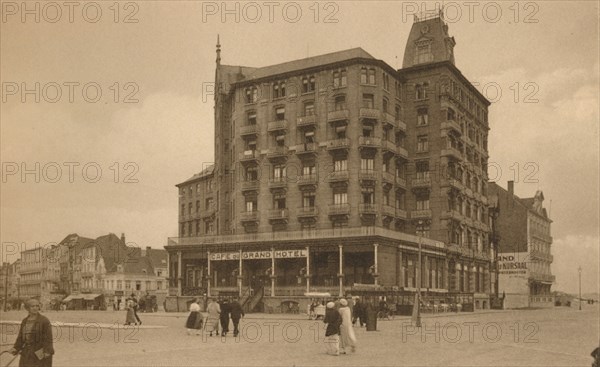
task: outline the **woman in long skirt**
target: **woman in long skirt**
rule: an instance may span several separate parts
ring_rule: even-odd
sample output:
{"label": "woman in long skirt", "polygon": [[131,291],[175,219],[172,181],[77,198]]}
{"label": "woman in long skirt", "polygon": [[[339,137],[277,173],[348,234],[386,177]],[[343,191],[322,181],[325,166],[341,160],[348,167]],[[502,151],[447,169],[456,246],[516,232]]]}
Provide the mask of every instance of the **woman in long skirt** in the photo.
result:
{"label": "woman in long skirt", "polygon": [[135,316],[134,309],[134,301],[130,299],[126,301],[126,312],[127,310],[125,325],[137,325],[137,320]]}
{"label": "woman in long skirt", "polygon": [[339,300],[340,304],[339,312],[342,318],[342,323],[340,329],[340,345],[341,353],[346,354],[346,348],[351,348],[351,352],[355,352],[356,348],[356,337],[353,329],[352,322],[352,315],[346,299],[343,298]]}
{"label": "woman in long skirt", "polygon": [[202,328],[202,324],[203,318],[200,312],[200,308],[197,297],[190,306],[190,313],[186,322],[186,326],[188,335],[191,335],[194,330],[196,335],[199,335],[199,332]]}
{"label": "woman in long skirt", "polygon": [[210,298],[207,306],[207,310],[208,314],[206,322],[206,331],[210,333],[209,335],[212,336],[213,332],[216,332],[216,335],[219,335],[218,325],[219,325],[221,309],[220,306],[214,299]]}

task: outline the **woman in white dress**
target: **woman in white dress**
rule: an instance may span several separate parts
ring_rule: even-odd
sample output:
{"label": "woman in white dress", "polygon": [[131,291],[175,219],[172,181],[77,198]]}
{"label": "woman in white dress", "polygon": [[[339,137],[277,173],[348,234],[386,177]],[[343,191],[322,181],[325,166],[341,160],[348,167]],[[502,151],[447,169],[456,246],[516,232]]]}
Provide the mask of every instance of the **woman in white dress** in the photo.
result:
{"label": "woman in white dress", "polygon": [[339,300],[340,305],[339,312],[342,318],[342,323],[340,329],[340,352],[346,354],[346,348],[350,348],[353,353],[356,349],[356,337],[353,329],[352,322],[352,314],[349,307],[346,299],[343,298]]}

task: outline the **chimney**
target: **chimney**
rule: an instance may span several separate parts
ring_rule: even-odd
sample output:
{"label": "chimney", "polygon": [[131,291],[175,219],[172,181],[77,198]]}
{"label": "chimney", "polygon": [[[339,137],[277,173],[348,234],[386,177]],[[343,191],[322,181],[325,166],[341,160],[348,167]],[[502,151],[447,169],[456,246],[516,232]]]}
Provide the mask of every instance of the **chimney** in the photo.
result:
{"label": "chimney", "polygon": [[152,247],[148,246],[146,248],[146,253],[147,255],[149,251],[150,253],[151,248]]}
{"label": "chimney", "polygon": [[123,232],[121,235],[121,240],[125,245],[126,243],[125,235]]}
{"label": "chimney", "polygon": [[510,195],[510,197],[511,199],[514,194],[514,181],[508,181],[508,191]]}

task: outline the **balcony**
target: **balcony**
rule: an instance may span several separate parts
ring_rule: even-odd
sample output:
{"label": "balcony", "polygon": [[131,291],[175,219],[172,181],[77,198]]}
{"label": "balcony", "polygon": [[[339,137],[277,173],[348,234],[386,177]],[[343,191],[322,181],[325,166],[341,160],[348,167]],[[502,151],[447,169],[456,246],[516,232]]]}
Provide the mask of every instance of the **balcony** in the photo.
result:
{"label": "balcony", "polygon": [[327,141],[327,150],[331,151],[341,149],[345,150],[349,149],[350,145],[350,139],[346,138],[341,138],[343,139],[339,139],[331,140]]}
{"label": "balcony", "polygon": [[289,216],[289,213],[287,208],[282,208],[280,209],[273,209],[269,210],[268,215],[269,220],[287,220]]}
{"label": "balcony", "polygon": [[430,209],[427,209],[423,210],[413,210],[410,215],[411,219],[431,219],[432,215],[432,213]]}
{"label": "balcony", "polygon": [[270,148],[267,153],[267,158],[272,159],[284,158],[287,156],[288,152],[288,147],[286,146],[276,146]]}
{"label": "balcony", "polygon": [[331,182],[335,182],[348,181],[349,177],[349,173],[346,169],[345,171],[335,171],[330,173],[328,177],[328,181]]}
{"label": "balcony", "polygon": [[441,152],[441,156],[452,157],[456,158],[458,160],[462,160],[462,153],[457,148],[453,147],[447,147],[446,149],[442,149]]}
{"label": "balcony", "polygon": [[318,145],[315,143],[303,143],[305,144],[300,144],[296,146],[296,154],[298,155],[311,154],[316,154]]}
{"label": "balcony", "polygon": [[461,131],[460,126],[455,120],[446,120],[448,121],[443,121],[441,124],[441,129],[444,130],[450,130],[455,132],[459,135],[461,135]]}
{"label": "balcony", "polygon": [[529,274],[529,279],[536,281],[547,282],[555,282],[555,276],[550,274],[541,273],[530,271]]}
{"label": "balcony", "polygon": [[385,112],[383,114],[382,112],[383,118],[383,122],[393,127],[397,127],[396,118],[395,116],[389,113]]}
{"label": "balcony", "polygon": [[380,111],[376,109],[370,108],[360,108],[359,113],[359,118],[362,119],[366,119],[379,120],[380,118]]}
{"label": "balcony", "polygon": [[297,217],[302,218],[314,217],[318,216],[318,208],[313,206],[314,207],[302,207],[297,209]]}
{"label": "balcony", "polygon": [[245,151],[239,154],[239,161],[242,162],[247,162],[259,160],[258,159],[259,156],[258,151],[254,150],[247,150],[249,151]]}
{"label": "balcony", "polygon": [[385,172],[382,172],[382,178],[383,182],[385,182],[393,184],[395,183],[395,178],[393,174],[388,172],[383,171]]}
{"label": "balcony", "polygon": [[381,140],[380,138],[372,137],[368,137],[360,136],[359,139],[359,147],[364,148],[379,148],[381,145]]}
{"label": "balcony", "polygon": [[327,121],[330,122],[345,120],[349,120],[349,110],[338,110],[334,111],[328,112],[327,117]]}
{"label": "balcony", "polygon": [[531,252],[530,250],[530,258],[532,259],[536,259],[549,262],[553,262],[553,255],[540,251],[536,250],[532,250]]}
{"label": "balcony", "polygon": [[391,217],[395,217],[396,215],[396,208],[390,205],[383,205],[382,208],[382,214],[385,216]]}
{"label": "balcony", "polygon": [[366,203],[362,203],[364,204],[359,204],[359,213],[362,214],[373,215],[377,214],[376,204]]}
{"label": "balcony", "polygon": [[241,136],[250,135],[257,135],[259,132],[259,126],[256,124],[252,125],[240,126],[240,134]]}
{"label": "balcony", "polygon": [[401,187],[405,189],[406,189],[407,185],[407,182],[405,178],[398,176],[396,176],[395,179],[396,184]]}
{"label": "balcony", "polygon": [[538,232],[532,231],[532,237],[536,238],[544,242],[548,243],[552,243],[553,239],[551,236],[544,234]]}
{"label": "balcony", "polygon": [[267,128],[269,132],[281,130],[285,130],[288,128],[288,124],[287,120],[283,119],[285,120],[280,120],[272,121],[268,123],[268,128]]}
{"label": "balcony", "polygon": [[240,220],[243,222],[258,222],[260,217],[260,212],[258,211],[251,211],[249,212],[242,212],[240,216]]}
{"label": "balcony", "polygon": [[396,151],[398,155],[399,156],[405,159],[408,159],[408,152],[406,148],[399,146],[397,146]]}
{"label": "balcony", "polygon": [[396,153],[397,155],[397,148],[395,143],[387,140],[382,140],[381,145],[381,146],[383,149],[383,150],[395,155]]}
{"label": "balcony", "polygon": [[247,181],[242,181],[241,185],[242,191],[258,190],[260,186],[260,181],[258,180],[251,180]]}
{"label": "balcony", "polygon": [[315,174],[311,174],[307,175],[297,176],[297,182],[299,186],[306,185],[316,185],[317,183],[317,175]]}
{"label": "balcony", "polygon": [[459,190],[462,190],[464,187],[461,182],[456,179],[452,178],[446,178],[441,180],[440,185],[443,187],[449,187],[447,186],[453,187]]}
{"label": "balcony", "polygon": [[453,219],[459,221],[464,221],[464,217],[460,212],[453,210],[448,210],[450,211],[445,211],[441,213],[442,220],[443,219]]}
{"label": "balcony", "polygon": [[405,122],[400,119],[397,119],[396,122],[398,128],[403,131],[406,132],[407,128],[407,126]]}
{"label": "balcony", "polygon": [[400,219],[404,219],[404,220],[408,219],[408,214],[406,210],[398,208],[396,208],[396,217]]}
{"label": "balcony", "polygon": [[269,180],[269,188],[279,188],[286,187],[287,185],[288,180],[287,177],[274,177]]}
{"label": "balcony", "polygon": [[377,171],[371,170],[365,170],[361,169],[359,172],[359,180],[364,181],[362,180],[374,181],[377,179],[376,172]]}
{"label": "balcony", "polygon": [[309,115],[305,116],[297,117],[297,122],[296,120],[297,127],[312,126],[316,125],[317,117],[317,116],[313,114],[314,115]]}
{"label": "balcony", "polygon": [[412,179],[411,183],[411,187],[414,188],[427,188],[431,186],[431,181],[430,177],[422,177],[418,178]]}
{"label": "balcony", "polygon": [[346,215],[350,213],[350,205],[346,203],[344,204],[333,204],[329,205],[329,215]]}

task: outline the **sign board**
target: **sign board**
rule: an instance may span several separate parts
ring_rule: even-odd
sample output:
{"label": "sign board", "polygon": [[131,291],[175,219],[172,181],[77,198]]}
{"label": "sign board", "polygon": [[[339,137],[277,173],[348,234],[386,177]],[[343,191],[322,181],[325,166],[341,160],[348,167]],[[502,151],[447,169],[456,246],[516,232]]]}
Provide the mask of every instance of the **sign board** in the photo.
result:
{"label": "sign board", "polygon": [[497,256],[498,270],[499,274],[510,275],[528,275],[528,263],[530,260],[528,252],[517,252],[519,253],[512,252],[514,253],[499,253]]}
{"label": "sign board", "polygon": [[[307,253],[306,249],[293,249],[291,250],[275,250],[273,254],[275,259],[288,258],[307,258]],[[242,260],[267,259],[271,259],[272,253],[269,249],[266,251],[249,251],[241,253]],[[219,253],[210,253],[210,261],[235,260],[240,260],[240,252],[221,252]]]}

